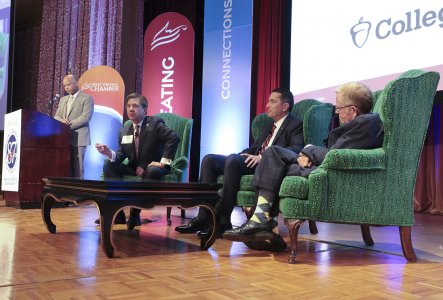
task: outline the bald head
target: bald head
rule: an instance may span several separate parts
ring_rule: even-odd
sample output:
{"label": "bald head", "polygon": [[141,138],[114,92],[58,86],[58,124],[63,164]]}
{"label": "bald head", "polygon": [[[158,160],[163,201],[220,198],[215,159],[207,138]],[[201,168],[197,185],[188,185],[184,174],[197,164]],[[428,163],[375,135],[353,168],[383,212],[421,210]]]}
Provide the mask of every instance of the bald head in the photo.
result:
{"label": "bald head", "polygon": [[70,74],[68,75],[66,75],[63,79],[63,86],[66,92],[70,95],[74,95],[78,90],[77,79],[74,75]]}

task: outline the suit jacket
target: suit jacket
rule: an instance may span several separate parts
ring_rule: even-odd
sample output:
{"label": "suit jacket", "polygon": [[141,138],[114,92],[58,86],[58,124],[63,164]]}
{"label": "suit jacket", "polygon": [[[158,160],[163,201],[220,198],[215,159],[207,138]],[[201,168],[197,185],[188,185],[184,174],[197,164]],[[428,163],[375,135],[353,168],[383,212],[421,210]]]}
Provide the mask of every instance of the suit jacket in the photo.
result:
{"label": "suit jacket", "polygon": [[[297,153],[303,148],[304,144],[303,127],[303,121],[296,117],[291,114],[289,114],[283,122],[276,135],[273,141],[271,146],[279,146],[290,150]],[[244,149],[241,153],[246,153],[250,154],[257,155],[267,136],[271,130],[274,123],[272,119],[264,128],[259,137],[249,148]]]}
{"label": "suit jacket", "polygon": [[327,140],[327,148],[324,148],[316,146],[309,146],[303,149],[301,152],[309,157],[315,166],[319,166],[330,149],[371,149],[381,147],[383,143],[384,133],[383,124],[378,114],[374,114],[365,114],[357,116],[356,118],[348,123],[338,127],[331,131]]}
{"label": "suit jacket", "polygon": [[72,105],[71,110],[67,113],[67,106],[69,95],[67,95],[61,98],[56,112],[54,118],[60,121],[63,118],[67,118],[71,123],[70,127],[71,129],[71,145],[75,147],[82,146],[86,146],[91,144],[89,126],[89,122],[92,117],[93,112],[94,108],[93,98],[89,95],[83,92],[79,91]]}
{"label": "suit jacket", "polygon": [[[148,165],[150,163],[154,161],[159,162],[162,157],[170,159],[174,159],[175,155],[180,139],[174,131],[166,126],[164,120],[158,117],[150,116],[144,117],[144,119],[140,129],[139,148],[139,159],[137,160],[135,153],[135,146],[133,141],[134,131],[133,124],[131,123],[125,126],[120,130],[119,139],[119,147],[116,153],[116,157],[115,161],[119,163],[128,158],[129,162],[128,166],[135,168],[139,166],[145,169]],[[123,138],[126,136],[131,138]]]}

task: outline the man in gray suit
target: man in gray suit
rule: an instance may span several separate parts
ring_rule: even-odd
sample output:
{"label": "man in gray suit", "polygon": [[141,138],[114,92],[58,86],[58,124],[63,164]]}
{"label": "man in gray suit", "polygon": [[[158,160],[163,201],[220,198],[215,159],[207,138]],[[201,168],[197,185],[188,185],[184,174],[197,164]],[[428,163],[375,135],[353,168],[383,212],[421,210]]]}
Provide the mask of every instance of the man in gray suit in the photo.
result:
{"label": "man in gray suit", "polygon": [[83,164],[86,147],[91,143],[90,139],[89,122],[93,114],[94,108],[93,98],[89,95],[79,90],[77,82],[77,78],[74,75],[70,74],[63,77],[63,86],[68,95],[61,98],[56,112],[54,118],[71,127],[71,164],[70,171],[72,177],[83,178],[84,174],[84,166]]}

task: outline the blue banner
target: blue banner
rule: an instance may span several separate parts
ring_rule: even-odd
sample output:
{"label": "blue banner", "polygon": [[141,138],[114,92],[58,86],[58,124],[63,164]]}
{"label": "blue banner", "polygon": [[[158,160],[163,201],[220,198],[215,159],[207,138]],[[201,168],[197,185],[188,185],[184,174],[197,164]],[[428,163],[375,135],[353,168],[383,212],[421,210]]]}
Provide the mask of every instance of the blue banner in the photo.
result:
{"label": "blue banner", "polygon": [[251,85],[252,35],[252,22],[253,0],[248,0],[213,0],[205,2],[203,77],[201,138],[201,158],[208,153],[229,154],[238,152],[247,147],[249,142],[250,95]]}

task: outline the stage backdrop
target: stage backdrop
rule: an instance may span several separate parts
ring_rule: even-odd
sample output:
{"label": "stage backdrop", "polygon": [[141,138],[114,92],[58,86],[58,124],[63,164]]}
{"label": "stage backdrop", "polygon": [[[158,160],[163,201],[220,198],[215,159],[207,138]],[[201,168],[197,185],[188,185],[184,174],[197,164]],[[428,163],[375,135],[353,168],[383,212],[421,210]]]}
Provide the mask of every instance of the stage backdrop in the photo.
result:
{"label": "stage backdrop", "polygon": [[174,113],[188,118],[192,117],[193,82],[194,60],[194,31],[192,26],[188,19],[179,13],[169,12],[160,15],[153,20],[149,25],[145,33],[144,40],[144,58],[142,92],[149,101],[148,114],[153,115],[162,112]]}
{"label": "stage backdrop", "polygon": [[94,179],[98,179],[102,173],[103,162],[106,158],[95,150],[95,143],[102,143],[107,144],[112,150],[117,150],[118,144],[118,134],[122,125],[124,104],[125,89],[124,82],[120,74],[114,69],[108,66],[97,66],[86,71],[79,79],[79,86],[82,91],[92,96],[94,100],[94,111],[93,116],[90,122],[91,144],[87,149],[85,156],[85,178]]}
{"label": "stage backdrop", "polygon": [[205,1],[204,47],[201,136],[201,159],[205,154],[212,153],[228,154],[238,152],[247,147],[249,142],[250,97],[251,83],[252,35],[252,22],[253,0],[236,1],[226,0]]}

